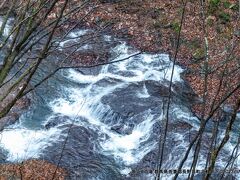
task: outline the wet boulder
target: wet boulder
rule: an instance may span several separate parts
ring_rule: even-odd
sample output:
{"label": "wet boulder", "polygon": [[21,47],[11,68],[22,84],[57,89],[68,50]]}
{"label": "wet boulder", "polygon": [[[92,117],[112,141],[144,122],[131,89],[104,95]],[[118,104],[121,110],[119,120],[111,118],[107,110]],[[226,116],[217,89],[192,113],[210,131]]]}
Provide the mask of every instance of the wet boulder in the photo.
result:
{"label": "wet boulder", "polygon": [[50,129],[51,128],[59,125],[62,124],[66,123],[70,118],[67,116],[55,116],[57,117],[53,117],[49,120],[48,121],[44,126],[46,129]]}
{"label": "wet boulder", "polygon": [[106,78],[102,79],[95,83],[95,87],[96,86],[106,87],[110,85],[115,85],[119,83],[124,82],[122,80],[113,78],[111,77]]}
{"label": "wet boulder", "polygon": [[163,98],[168,96],[169,94],[168,86],[167,86],[162,83],[160,83],[155,81],[149,80],[147,80],[143,83],[145,83],[147,90],[149,94],[149,95],[154,96],[161,97]]}
{"label": "wet boulder", "polygon": [[133,124],[127,125],[122,124],[118,125],[115,125],[111,127],[111,130],[117,132],[119,134],[123,135],[127,135],[131,134],[134,126]]}
{"label": "wet boulder", "polygon": [[5,163],[7,159],[7,152],[3,149],[1,147],[0,152],[0,163]]}
{"label": "wet boulder", "polygon": [[123,1],[124,0],[98,0],[102,3],[115,3]]}
{"label": "wet boulder", "polygon": [[143,83],[137,83],[135,84],[131,84],[126,87],[118,88],[114,90],[114,91],[107,95],[103,96],[101,100],[103,104],[109,105],[113,111],[122,115],[122,116],[129,117],[130,114],[132,116],[138,114],[144,111],[155,107],[160,105],[161,101],[160,97],[149,96],[145,98],[141,96],[143,85]]}
{"label": "wet boulder", "polygon": [[70,124],[75,120],[75,122],[80,121],[85,121],[87,120],[83,117],[76,117],[74,120],[68,116],[56,116],[51,118],[50,118],[44,126],[47,129],[53,128],[54,127],[63,125]]}
{"label": "wet boulder", "polygon": [[[187,143],[189,140],[189,136],[192,131],[192,126],[188,123],[176,120],[177,121],[175,121],[171,119],[169,121],[168,131],[168,135],[165,144],[165,148],[163,158],[163,167],[175,167],[177,161],[182,158],[182,156],[184,153],[186,149],[182,145],[183,141]],[[157,165],[157,159],[159,150],[158,149],[158,145],[156,144],[155,148],[145,155],[137,165],[132,167],[133,171],[130,174],[130,179],[133,178],[140,179],[143,177],[147,178],[146,177],[150,175],[154,175],[152,171],[152,173],[147,173],[146,174],[147,170],[152,170],[156,169]],[[153,125],[153,131],[154,135],[152,135],[148,141],[156,142],[159,141],[161,131],[163,127],[163,123],[159,121]],[[165,168],[168,169],[172,169],[170,168]]]}
{"label": "wet boulder", "polygon": [[85,75],[98,75],[101,69],[101,66],[96,66],[98,67],[88,68],[77,68],[76,70],[82,74]]}
{"label": "wet boulder", "polygon": [[98,177],[101,179],[106,179],[107,177],[111,179],[117,179],[121,176],[117,170],[111,168],[115,165],[113,160],[103,155],[97,153],[101,151],[95,149],[99,147],[95,143],[98,137],[98,134],[92,130],[76,125],[72,125],[64,125],[59,128],[63,129],[62,135],[58,141],[54,142],[51,146],[44,148],[41,158],[42,159],[46,160],[55,164],[59,164],[60,167],[64,167],[69,173],[69,179],[90,179]]}
{"label": "wet boulder", "polygon": [[189,84],[185,82],[177,82],[173,84],[173,89],[175,93],[175,94],[179,100],[180,99],[183,103],[184,102],[188,104],[193,104],[199,102],[199,98],[198,97],[193,91]]}

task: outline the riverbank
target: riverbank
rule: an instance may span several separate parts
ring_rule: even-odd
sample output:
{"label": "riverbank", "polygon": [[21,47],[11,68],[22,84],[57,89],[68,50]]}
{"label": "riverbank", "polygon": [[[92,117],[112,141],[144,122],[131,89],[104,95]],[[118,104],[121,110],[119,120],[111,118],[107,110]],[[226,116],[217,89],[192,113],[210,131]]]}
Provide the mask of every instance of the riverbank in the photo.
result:
{"label": "riverbank", "polygon": [[[240,74],[238,68],[238,60],[240,56],[240,22],[237,20],[238,16],[238,1],[228,0],[228,1],[212,3],[214,2],[208,1],[205,14],[206,16],[205,22],[206,32],[204,35],[203,26],[202,13],[201,5],[195,1],[190,1],[186,3],[185,14],[181,34],[179,52],[178,50],[177,62],[188,69],[184,77],[190,84],[195,93],[202,99],[205,93],[203,70],[206,52],[205,49],[205,43],[204,36],[208,41],[208,68],[209,72],[207,80],[207,106],[206,115],[210,111],[210,107],[214,100],[217,102],[236,86],[240,80]],[[175,53],[177,36],[180,26],[181,16],[183,9],[182,0],[168,2],[161,0],[155,0],[151,1],[143,0],[134,0],[124,1],[101,1],[104,2],[111,2],[98,4],[96,11],[87,18],[86,23],[89,27],[96,26],[103,27],[108,24],[112,24],[109,29],[117,36],[128,39],[128,43],[144,51],[169,53],[172,58]],[[235,99],[240,95],[240,91],[238,91],[227,101],[230,107],[235,103]],[[193,112],[200,116],[202,109],[202,105],[198,104],[192,107]],[[222,80],[222,73],[227,74]],[[94,1],[95,3],[88,5],[92,6],[98,2]],[[223,82],[219,90],[219,85]]]}
{"label": "riverbank", "polygon": [[53,179],[60,180],[64,180],[67,174],[66,171],[61,168],[57,168],[57,166],[51,164],[45,161],[39,160],[29,160],[19,164],[12,164],[0,165],[0,179],[2,180],[15,179],[24,179],[22,180],[28,179],[49,180],[55,173],[55,178]]}

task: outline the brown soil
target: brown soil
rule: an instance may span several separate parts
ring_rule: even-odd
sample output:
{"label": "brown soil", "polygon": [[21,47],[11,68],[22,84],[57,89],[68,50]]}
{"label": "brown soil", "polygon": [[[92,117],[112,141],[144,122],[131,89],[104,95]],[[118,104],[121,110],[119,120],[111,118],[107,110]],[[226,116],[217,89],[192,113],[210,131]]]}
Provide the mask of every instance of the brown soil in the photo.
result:
{"label": "brown soil", "polygon": [[[0,165],[0,180],[16,179],[33,180],[47,180],[52,179],[53,176],[56,169],[56,166],[49,163],[45,161],[39,160],[30,160],[20,164],[14,164]],[[65,170],[61,168],[58,168],[56,172],[55,177],[54,179],[59,180],[63,180],[67,174]]]}

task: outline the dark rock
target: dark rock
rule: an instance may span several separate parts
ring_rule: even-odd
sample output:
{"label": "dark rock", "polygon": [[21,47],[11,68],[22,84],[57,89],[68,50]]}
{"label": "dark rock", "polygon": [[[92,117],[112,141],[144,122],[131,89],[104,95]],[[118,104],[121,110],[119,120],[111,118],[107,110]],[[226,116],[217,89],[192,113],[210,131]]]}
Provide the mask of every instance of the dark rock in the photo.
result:
{"label": "dark rock", "polygon": [[114,66],[109,66],[108,71],[114,74],[118,73],[116,74],[122,76],[127,77],[133,77],[135,74],[133,72],[129,71],[120,71],[116,70]]}
{"label": "dark rock", "polygon": [[[188,133],[185,132],[190,132],[192,131],[192,127],[189,123],[178,121],[173,120],[169,120],[168,136],[165,143],[165,149],[163,157],[163,164],[167,163],[170,167],[175,165],[174,164],[175,163],[173,162],[182,158],[182,156],[186,150],[180,146],[177,146],[183,143],[181,139],[177,139],[175,135],[178,133],[184,136],[184,141],[188,141]],[[129,179],[135,178],[138,179],[142,179],[146,178],[147,175],[146,170],[152,170],[156,169],[157,165],[158,150],[158,146],[155,146],[157,147],[144,156],[142,160],[135,166],[134,167]],[[149,141],[159,139],[163,123],[162,122],[158,122],[153,125],[153,132],[155,135],[150,138]],[[174,156],[174,159],[169,159],[170,157],[173,158]],[[169,163],[173,163],[171,166]]]}
{"label": "dark rock", "polygon": [[101,69],[101,66],[96,66],[98,67],[88,68],[77,68],[76,70],[84,75],[98,75]]}
{"label": "dark rock", "polygon": [[9,113],[8,115],[0,119],[0,131],[2,131],[5,127],[13,124],[18,120],[19,116],[19,114],[15,113]]}
{"label": "dark rock", "polygon": [[54,142],[51,146],[44,149],[43,154],[41,158],[55,164],[58,164],[68,170],[69,174],[69,179],[89,179],[99,177],[99,179],[108,179],[106,178],[114,179],[118,179],[122,176],[117,172],[114,162],[114,161],[100,154],[97,154],[98,151],[95,146],[93,142],[95,142],[98,135],[97,133],[89,129],[83,127],[77,126],[65,125],[61,127],[64,129],[63,134],[68,135],[67,141],[66,141],[66,136],[62,136],[61,140],[57,142]]}
{"label": "dark rock", "polygon": [[116,85],[118,83],[124,82],[122,80],[116,79],[109,77],[110,78],[106,78],[102,79],[95,83],[95,85],[99,86],[104,87],[111,85]]}
{"label": "dark rock", "polygon": [[177,82],[173,84],[173,88],[176,93],[175,93],[178,98],[179,99],[184,102],[188,104],[193,104],[199,101],[198,98],[198,97],[193,91],[189,85],[190,84],[188,84],[184,82]]}
{"label": "dark rock", "polygon": [[[43,126],[47,129],[49,129],[56,126],[67,124],[71,123],[74,120],[71,120],[71,118],[67,116],[55,116],[57,117],[53,117]],[[79,117],[75,118],[75,121],[83,121],[87,120],[83,117]]]}
{"label": "dark rock", "polygon": [[1,147],[0,152],[0,162],[1,164],[6,162],[7,156],[7,152],[3,149]]}
{"label": "dark rock", "polygon": [[162,97],[167,97],[169,93],[168,91],[168,87],[163,84],[160,83],[155,81],[149,80],[148,80],[144,82],[148,91],[149,95],[153,96]]}
{"label": "dark rock", "polygon": [[113,111],[118,113],[122,115],[123,116],[127,117],[131,114],[138,114],[144,111],[155,107],[159,105],[161,101],[160,97],[156,98],[156,97],[143,98],[139,98],[137,95],[138,90],[143,88],[143,83],[138,83],[136,84],[131,84],[125,88],[119,88],[110,94],[102,97],[102,103],[105,104],[109,105]]}
{"label": "dark rock", "polygon": [[112,127],[111,126],[111,130],[115,131],[120,134],[121,134],[121,131],[123,127],[123,125],[117,125]]}
{"label": "dark rock", "polygon": [[98,0],[102,3],[117,3],[122,1],[124,0]]}
{"label": "dark rock", "polygon": [[179,132],[183,133],[187,131],[191,130],[192,126],[192,125],[186,122],[181,121],[177,120],[179,121],[175,121],[171,123],[168,127],[169,127],[168,130],[173,132],[177,132],[181,133]]}
{"label": "dark rock", "polygon": [[124,124],[120,124],[122,125],[116,125],[111,127],[111,131],[112,130],[118,133],[123,135],[127,135],[131,134],[133,129],[134,125],[130,126],[132,125],[128,126],[124,126]]}
{"label": "dark rock", "polygon": [[58,116],[56,117],[51,118],[45,125],[44,125],[46,129],[49,129],[58,125],[62,124],[68,120],[70,118],[67,116]]}

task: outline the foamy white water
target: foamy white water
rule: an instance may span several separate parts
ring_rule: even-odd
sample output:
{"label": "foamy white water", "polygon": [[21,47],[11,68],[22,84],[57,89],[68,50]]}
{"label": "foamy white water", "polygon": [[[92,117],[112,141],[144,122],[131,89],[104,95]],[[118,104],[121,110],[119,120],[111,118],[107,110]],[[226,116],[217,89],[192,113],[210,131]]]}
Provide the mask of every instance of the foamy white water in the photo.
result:
{"label": "foamy white water", "polygon": [[[90,32],[90,30],[85,29],[83,30],[82,30],[74,32],[70,32],[67,36],[67,38],[66,36],[67,40],[62,40],[64,41],[59,42],[59,50],[63,50],[64,46],[68,44],[69,43],[76,43],[81,40],[82,37]],[[78,50],[88,49],[91,47],[87,44],[83,45],[85,46],[78,47],[80,48]]]}
{"label": "foamy white water", "polygon": [[48,146],[52,142],[56,141],[58,138],[60,134],[60,130],[53,128],[50,131],[46,130],[34,130],[26,129],[22,127],[17,128],[13,127],[15,129],[6,129],[1,133],[0,146],[6,150],[8,151],[8,156],[7,160],[13,162],[20,162],[27,159],[34,158],[38,158],[44,148]]}
{"label": "foamy white water", "polygon": [[[131,133],[132,134],[120,134],[111,130],[109,124],[104,123],[103,117],[105,113],[112,110],[107,106],[101,103],[101,98],[119,88],[127,87],[129,84],[141,82],[147,80],[151,80],[159,82],[163,82],[170,79],[172,71],[172,63],[169,59],[168,55],[164,54],[149,54],[145,53],[121,62],[105,66],[98,75],[86,75],[74,70],[68,70],[68,77],[71,81],[84,84],[88,84],[87,86],[74,88],[68,88],[64,90],[69,94],[68,98],[63,98],[57,99],[51,103],[52,110],[57,114],[67,115],[71,117],[82,116],[89,120],[87,126],[92,129],[96,129],[101,133],[107,135],[107,138],[99,139],[103,154],[112,156],[112,154],[117,161],[123,163],[126,167],[137,163],[149,152],[156,147],[157,142],[148,141],[148,140],[152,133],[153,124],[161,120],[161,117],[155,119],[150,109],[144,114],[145,120],[139,124],[135,125]],[[132,48],[127,46],[125,42],[113,48],[113,51],[116,56],[112,61],[113,61],[125,58],[137,53]],[[182,81],[180,75],[183,70],[177,65],[173,74],[173,82]],[[146,98],[150,96],[147,91],[145,84],[136,94],[140,98]],[[100,81],[106,79],[111,79],[118,80],[118,83],[114,84],[105,84],[104,87],[95,85]],[[126,174],[130,170],[125,168],[121,171]],[[76,122],[76,124],[83,125],[83,122]],[[144,146],[140,145],[145,142]]]}
{"label": "foamy white water", "polygon": [[[48,104],[52,111],[49,117],[54,116],[67,116],[75,120],[74,125],[83,126],[97,132],[99,136],[98,142],[99,146],[99,152],[107,156],[113,156],[116,161],[122,166],[121,173],[126,174],[131,172],[130,166],[136,164],[141,161],[144,156],[157,147],[157,141],[150,140],[153,133],[153,128],[155,123],[161,121],[162,116],[156,117],[150,108],[140,114],[143,120],[138,123],[135,123],[133,129],[127,133],[119,133],[111,129],[111,125],[117,125],[122,120],[120,116],[116,118],[113,111],[109,105],[105,104],[101,101],[104,96],[111,96],[113,92],[119,89],[123,89],[133,84],[137,84],[149,80],[160,83],[164,86],[168,87],[168,82],[171,77],[173,65],[167,54],[152,54],[144,53],[120,62],[109,65],[103,66],[99,73],[93,74],[84,74],[74,69],[64,70],[67,80],[78,85],[70,87],[63,86],[61,92],[62,96],[55,99]],[[50,146],[53,141],[58,141],[62,132],[61,125],[71,123],[71,119],[64,122],[62,122],[58,125],[47,130],[46,129],[34,130],[28,129],[21,125],[12,129],[5,129],[2,133],[1,147],[8,151],[8,160],[13,161],[22,160],[39,157],[45,147]],[[176,167],[188,145],[185,137],[188,132],[186,134],[174,133],[171,135],[178,143],[172,150],[173,153],[178,154],[178,156],[169,155],[169,160],[165,167]],[[112,49],[112,56],[111,60],[114,61],[131,56],[139,52],[130,47],[124,42],[123,42]],[[197,125],[197,119],[186,113],[181,108],[174,107],[172,114],[186,122],[190,121]],[[60,43],[61,48],[65,46],[68,42],[77,42],[81,36],[89,32],[84,30],[78,32],[70,33],[68,38],[76,38],[73,40],[69,39]],[[143,83],[143,86],[136,90],[136,98],[142,99],[146,99],[151,96],[149,93],[145,83]],[[184,71],[182,68],[176,65],[174,69],[173,78],[173,83],[182,82],[180,74]],[[128,126],[124,124],[122,129],[127,130]],[[86,120],[77,119],[76,117],[85,117]],[[106,35],[106,41],[110,41],[110,37]],[[116,122],[108,122],[109,119],[113,121],[114,117]],[[50,118],[43,121],[46,123],[52,118]],[[190,162],[188,160],[186,167]]]}

